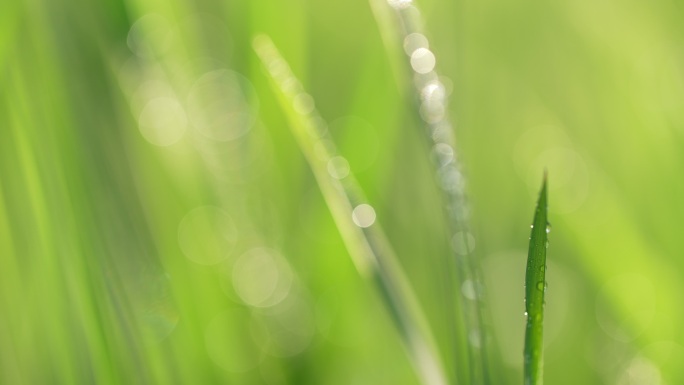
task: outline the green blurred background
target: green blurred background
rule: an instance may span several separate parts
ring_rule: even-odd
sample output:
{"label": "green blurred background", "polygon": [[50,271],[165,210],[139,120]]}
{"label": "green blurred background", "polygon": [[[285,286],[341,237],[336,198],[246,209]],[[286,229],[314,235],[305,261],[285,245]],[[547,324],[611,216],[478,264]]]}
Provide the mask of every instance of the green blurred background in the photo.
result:
{"label": "green blurred background", "polygon": [[[418,382],[379,296],[357,273],[250,42],[257,33],[269,34],[311,96],[375,209],[416,292],[449,369],[457,367],[440,267],[434,260],[450,254],[440,200],[418,114],[407,86],[412,78],[399,36],[385,33],[376,19],[399,23],[384,1],[166,0],[26,0],[0,5],[0,384],[414,384]],[[494,370],[497,384],[522,384],[523,284],[529,227],[543,168],[549,171],[550,233],[546,331],[546,380],[548,384],[684,384],[683,283],[684,143],[684,7],[675,1],[473,1],[423,0],[417,3],[440,71],[450,93],[457,145],[467,176],[477,254],[484,272],[499,360]]]}

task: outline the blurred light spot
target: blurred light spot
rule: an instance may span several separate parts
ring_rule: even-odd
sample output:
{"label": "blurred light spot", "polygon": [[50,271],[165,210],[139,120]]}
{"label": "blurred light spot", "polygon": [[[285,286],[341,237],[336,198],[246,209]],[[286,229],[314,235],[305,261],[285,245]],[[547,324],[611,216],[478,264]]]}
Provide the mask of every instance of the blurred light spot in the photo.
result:
{"label": "blurred light spot", "polygon": [[[465,205],[461,202],[454,202],[446,204],[446,211],[448,215],[459,220],[464,221],[471,217],[471,211],[468,205]],[[455,194],[462,194],[462,191],[456,191]]]}
{"label": "blurred light spot", "polygon": [[[297,95],[301,94],[303,91],[303,86],[297,78],[293,77],[287,77],[281,84],[281,88],[283,92],[288,96],[293,98]],[[313,104],[313,98],[312,101]]]}
{"label": "blurred light spot", "polygon": [[333,178],[338,179],[342,179],[348,176],[350,171],[350,167],[348,162],[345,158],[340,156],[332,157],[328,162],[327,167],[328,172]]}
{"label": "blurred light spot", "polygon": [[[170,98],[179,103],[175,97],[174,91],[169,83],[163,80],[157,79],[152,79],[136,84],[137,87],[130,97],[131,108],[135,115],[139,116],[143,109],[151,100],[159,98]],[[184,118],[187,122],[187,117]]]}
{"label": "blurred light spot", "polygon": [[452,94],[454,85],[453,86],[453,82],[449,77],[441,75],[438,79],[439,83],[441,83],[443,87],[445,92],[445,96],[448,96]]}
{"label": "blurred light spot", "polygon": [[274,55],[274,47],[269,37],[263,34],[259,34],[253,38],[252,43],[255,50],[262,52],[267,55],[271,56]]}
{"label": "blurred light spot", "polygon": [[271,75],[278,81],[283,82],[287,80],[292,78],[291,71],[289,66],[285,60],[279,57],[274,59],[268,63],[268,70]]}
{"label": "blurred light spot", "polygon": [[310,345],[315,333],[315,322],[313,312],[309,304],[299,296],[295,295],[289,295],[286,300],[273,307],[263,311],[260,315],[269,337],[267,342],[263,347],[271,354],[278,357],[291,357],[301,353]]}
{"label": "blurred light spot", "polygon": [[250,82],[241,75],[233,71],[223,69],[209,72],[205,74],[197,80],[190,90],[187,103],[190,120],[194,127],[205,137],[218,141],[227,141],[234,140],[246,134],[253,126],[256,120],[258,105],[255,92]]}
{"label": "blurred light spot", "polygon": [[322,117],[318,116],[312,116],[310,120],[313,126],[313,132],[311,135],[315,138],[320,138],[325,135],[328,131],[328,127],[327,123]]}
{"label": "blurred light spot", "polygon": [[412,5],[413,1],[411,0],[388,0],[389,5],[396,9],[404,9]]}
{"label": "blurred light spot", "polygon": [[292,283],[292,272],[282,256],[274,250],[263,248],[255,248],[242,255],[235,263],[232,274],[233,285],[237,294],[246,304],[256,307],[266,307],[275,305],[282,301],[289,293]]}
{"label": "blurred light spot", "polygon": [[445,143],[438,143],[433,146],[432,155],[433,161],[437,166],[442,167],[450,163],[454,160],[454,152],[453,148],[449,145]]}
{"label": "blurred light spot", "polygon": [[355,224],[360,227],[365,228],[370,227],[374,223],[376,219],[376,215],[375,211],[372,206],[366,204],[362,204],[355,207],[352,212],[352,218]]}
{"label": "blurred light spot", "polygon": [[423,35],[419,33],[411,33],[405,37],[403,46],[406,54],[410,56],[418,49],[421,48],[429,49],[429,44],[428,39]]}
{"label": "blurred light spot", "polygon": [[661,385],[661,377],[660,370],[651,362],[643,357],[639,356],[632,360],[619,377],[616,385]]}
{"label": "blurred light spot", "polygon": [[446,96],[445,86],[438,80],[434,80],[427,83],[421,90],[421,98],[425,101],[432,102],[443,103]]}
{"label": "blurred light spot", "polygon": [[479,330],[473,330],[469,333],[468,340],[469,344],[474,347],[478,349],[482,347],[482,336]]}
{"label": "blurred light spot", "polygon": [[413,83],[417,90],[422,90],[425,85],[430,83],[439,81],[439,77],[434,70],[426,73],[422,73],[414,72],[413,75]]}
{"label": "blurred light spot", "polygon": [[419,112],[421,116],[426,123],[434,124],[444,119],[446,111],[445,108],[444,103],[440,102],[426,101],[421,104]]}
{"label": "blurred light spot", "polygon": [[657,296],[652,283],[647,277],[639,274],[624,274],[611,279],[603,285],[596,299],[596,313],[597,321],[605,333],[616,340],[623,342],[628,342],[633,340],[646,330],[655,316]]}
{"label": "blurred light spot", "polygon": [[435,56],[429,49],[425,48],[419,48],[413,52],[410,60],[412,68],[419,74],[426,74],[430,72],[434,69],[436,62]]}
{"label": "blurred light spot", "polygon": [[455,252],[460,255],[466,255],[473,251],[475,247],[475,238],[470,232],[466,232],[460,231],[455,234],[452,238],[452,246]]}
{"label": "blurred light spot", "polygon": [[447,122],[443,121],[436,125],[431,128],[431,137],[435,142],[439,142],[450,143],[453,138],[453,130],[451,125]]}
{"label": "blurred light spot", "polygon": [[184,109],[176,99],[165,97],[160,98],[156,98],[148,102],[142,111],[138,120],[140,132],[147,141],[158,146],[169,146],[179,141],[184,135],[187,125],[187,118]]}
{"label": "blurred light spot", "polygon": [[211,265],[216,264],[230,257],[237,240],[237,229],[230,216],[220,208],[212,206],[203,206],[190,211],[179,224],[178,233],[180,247],[187,258],[196,263],[203,265]]}
{"label": "blurred light spot", "polygon": [[449,166],[444,168],[440,170],[438,174],[439,182],[440,186],[446,191],[451,192],[456,192],[463,191],[464,187],[464,180],[462,175],[460,171],[453,166]]}
{"label": "blurred light spot", "polygon": [[[641,350],[642,355],[653,362],[657,363],[664,377],[664,380],[669,380],[668,376],[679,372],[681,365],[684,361],[684,347],[678,343],[673,341],[659,341],[648,345]],[[676,383],[672,381],[668,381],[668,383]]]}
{"label": "blurred light spot", "polygon": [[250,134],[229,142],[219,142],[198,133],[192,137],[197,153],[201,156],[203,164],[216,188],[223,189],[233,189],[237,186],[242,186],[260,179],[270,168],[274,160],[273,145],[269,132],[262,124],[256,124]]}
{"label": "blurred light spot", "polygon": [[315,106],[313,98],[309,94],[305,93],[300,93],[294,97],[293,103],[293,107],[298,114],[307,115],[314,111]]}
{"label": "blurred light spot", "polygon": [[471,280],[465,280],[461,286],[461,292],[464,297],[470,300],[475,300],[478,298],[478,294],[475,287],[475,283]]}
{"label": "blurred light spot", "polygon": [[248,371],[258,366],[263,357],[262,349],[258,345],[255,340],[264,339],[266,331],[246,310],[234,308],[215,317],[206,328],[204,333],[206,350],[209,356],[214,363],[227,371],[239,373]]}
{"label": "blurred light spot", "polygon": [[157,54],[161,54],[165,52],[170,48],[172,41],[172,30],[171,25],[167,19],[158,14],[149,14],[140,18],[132,25],[127,38],[127,44],[131,51],[139,56],[148,58],[153,57]]}

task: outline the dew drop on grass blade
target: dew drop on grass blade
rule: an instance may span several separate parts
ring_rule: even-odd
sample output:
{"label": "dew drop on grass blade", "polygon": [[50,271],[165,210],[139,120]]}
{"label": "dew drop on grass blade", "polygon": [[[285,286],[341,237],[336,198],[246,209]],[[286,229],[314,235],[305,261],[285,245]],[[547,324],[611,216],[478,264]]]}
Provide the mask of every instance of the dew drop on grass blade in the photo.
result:
{"label": "dew drop on grass blade", "polygon": [[549,225],[547,216],[547,178],[545,173],[534,216],[531,232],[525,280],[525,309],[526,323],[524,353],[524,385],[543,385],[543,332],[545,283],[547,243]]}

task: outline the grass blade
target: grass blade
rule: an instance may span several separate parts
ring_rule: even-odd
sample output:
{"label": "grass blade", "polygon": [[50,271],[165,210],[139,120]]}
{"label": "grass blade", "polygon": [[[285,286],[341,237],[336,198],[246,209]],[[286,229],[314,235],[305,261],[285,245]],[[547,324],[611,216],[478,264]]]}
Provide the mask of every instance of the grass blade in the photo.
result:
{"label": "grass blade", "polygon": [[376,219],[374,210],[367,202],[365,195],[347,166],[342,173],[337,170],[336,164],[346,163],[345,159],[339,155],[323,120],[314,107],[312,96],[306,94],[269,37],[261,35],[254,39],[253,46],[271,77],[273,88],[290,122],[290,127],[311,168],[339,231],[358,271],[376,286],[401,337],[410,359],[422,383],[426,385],[447,385],[446,377],[425,318],[405,275],[384,232]]}
{"label": "grass blade", "polygon": [[546,283],[545,279],[548,229],[547,212],[547,178],[545,174],[535,213],[531,231],[525,281],[525,313],[527,318],[525,335],[524,358],[524,385],[543,385],[543,331],[544,309],[544,296],[546,288]]}
{"label": "grass blade", "polygon": [[[433,169],[442,198],[452,248],[451,255],[446,258],[448,269],[447,286],[451,296],[448,316],[455,333],[454,353],[458,358],[454,364],[460,382],[475,385],[497,383],[492,377],[492,360],[499,361],[490,353],[493,337],[489,329],[489,317],[486,305],[486,295],[479,262],[474,253],[474,240],[469,223],[470,207],[466,194],[465,179],[458,153],[453,128],[448,112],[449,108],[447,88],[437,70],[435,54],[430,50],[429,40],[423,27],[424,23],[418,6],[411,1],[395,0],[369,0],[388,52],[392,56],[398,56],[402,46],[411,68],[410,76],[406,76],[405,68],[395,69],[399,83],[410,87],[413,99],[418,102],[418,112],[423,125],[426,141],[430,147]],[[466,297],[461,287],[474,287],[477,295]]]}

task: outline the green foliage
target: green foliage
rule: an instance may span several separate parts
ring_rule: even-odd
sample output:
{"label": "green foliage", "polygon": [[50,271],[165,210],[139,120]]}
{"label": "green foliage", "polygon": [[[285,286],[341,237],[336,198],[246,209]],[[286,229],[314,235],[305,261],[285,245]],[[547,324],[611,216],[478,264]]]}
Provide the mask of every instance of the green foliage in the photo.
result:
{"label": "green foliage", "polygon": [[[392,317],[372,283],[360,277],[314,173],[288,122],[289,118],[251,46],[254,35],[268,34],[307,93],[323,118],[338,154],[346,158],[365,202],[370,202],[421,309],[450,383],[470,384],[470,372],[491,375],[490,384],[519,384],[524,372],[524,319],[520,308],[524,292],[527,204],[545,167],[553,177],[548,189],[554,226],[553,257],[548,263],[544,330],[545,382],[556,385],[617,383],[684,384],[684,340],[680,293],[684,292],[684,239],[679,234],[684,214],[682,144],[684,101],[681,9],[672,1],[624,2],[537,2],[417,0],[398,14],[383,0],[352,2],[286,1],[31,0],[5,3],[0,14],[0,384],[82,383],[285,384],[419,384]],[[446,213],[444,193],[427,154],[435,144],[418,107],[422,103],[410,67],[402,42],[408,30],[424,32],[450,102],[445,108],[455,134],[450,143],[461,162],[470,209],[467,231],[460,233]],[[477,261],[474,280],[458,278],[454,261]],[[492,317],[459,318],[467,308],[478,309],[489,308]],[[480,370],[470,356],[492,357],[489,370]]]}

